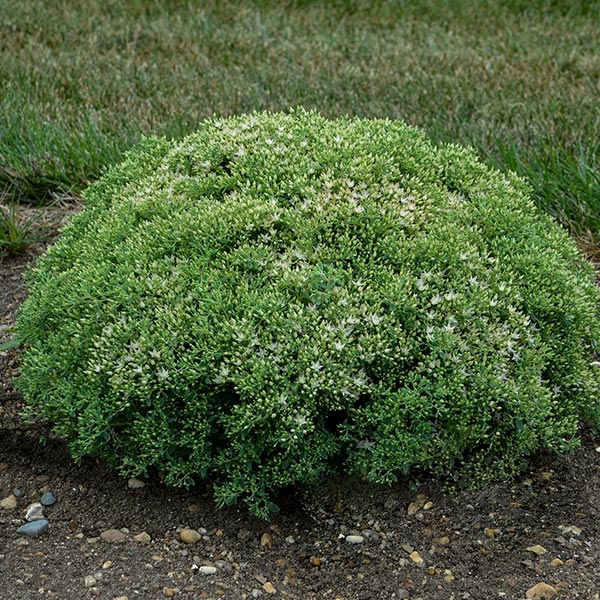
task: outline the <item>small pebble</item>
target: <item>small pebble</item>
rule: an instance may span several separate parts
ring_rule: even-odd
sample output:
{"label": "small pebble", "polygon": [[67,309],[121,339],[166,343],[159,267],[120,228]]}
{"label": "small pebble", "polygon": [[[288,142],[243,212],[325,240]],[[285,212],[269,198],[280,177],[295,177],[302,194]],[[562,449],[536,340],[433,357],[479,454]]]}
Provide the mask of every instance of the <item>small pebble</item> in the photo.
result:
{"label": "small pebble", "polygon": [[23,493],[21,489],[17,487],[15,487],[13,491],[13,495],[17,498],[19,498],[23,496]]}
{"label": "small pebble", "polygon": [[180,532],[180,538],[184,543],[188,544],[192,544],[197,542],[202,538],[201,534],[197,531],[193,529],[185,529]]}
{"label": "small pebble", "polygon": [[362,544],[364,541],[364,537],[361,535],[349,535],[345,538],[347,543],[354,544]]}
{"label": "small pebble", "polygon": [[17,499],[15,495],[11,495],[1,501],[0,502],[0,507],[4,509],[13,509],[17,508]]}
{"label": "small pebble", "polygon": [[408,507],[407,512],[408,515],[410,516],[414,515],[420,510],[422,505],[418,502],[411,502]]}
{"label": "small pebble", "polygon": [[113,563],[109,560],[108,560],[103,563],[101,568],[105,570],[111,568]]}
{"label": "small pebble", "polygon": [[527,551],[535,554],[539,556],[543,555],[547,553],[547,551],[543,546],[539,545],[536,545],[526,548]]}
{"label": "small pebble", "polygon": [[267,582],[263,584],[263,588],[266,593],[270,594],[274,594],[276,591],[276,590],[272,583],[268,581]]}
{"label": "small pebble", "polygon": [[409,556],[410,559],[416,564],[420,566],[424,564],[424,560],[423,559],[418,551],[413,551]]}
{"label": "small pebble", "polygon": [[141,532],[141,533],[134,536],[133,539],[134,541],[142,543],[148,543],[151,541],[151,537],[148,533],[144,532]]}
{"label": "small pebble", "polygon": [[227,561],[223,560],[217,560],[214,564],[217,569],[222,572],[228,574],[232,572],[233,572],[233,568],[231,564]]}
{"label": "small pebble", "polygon": [[101,539],[107,542],[121,542],[127,540],[127,535],[119,530],[115,529],[110,529],[101,533],[100,536]]}
{"label": "small pebble", "polygon": [[25,517],[28,522],[30,522],[44,518],[42,505],[39,503],[34,503],[29,506]]}
{"label": "small pebble", "polygon": [[361,534],[365,540],[366,541],[373,544],[378,543],[380,539],[378,534],[375,531],[368,529],[361,531]]}
{"label": "small pebble", "polygon": [[530,600],[549,600],[555,597],[558,593],[556,589],[550,585],[544,582],[540,582],[526,591],[526,598]]}
{"label": "small pebble", "polygon": [[35,537],[42,534],[48,529],[49,523],[46,519],[39,519],[25,524],[18,528],[17,531],[18,534],[27,536],[31,537]]}
{"label": "small pebble", "polygon": [[217,571],[217,567],[211,566],[203,566],[199,567],[198,571],[204,575],[213,575],[218,572]]}
{"label": "small pebble", "polygon": [[52,492],[47,492],[42,495],[40,503],[44,506],[51,506],[56,503],[57,499],[56,498]]}
{"label": "small pebble", "polygon": [[562,560],[559,558],[555,558],[550,562],[550,566],[554,568],[561,566],[564,564]]}
{"label": "small pebble", "polygon": [[84,583],[86,588],[88,588],[92,587],[96,585],[97,581],[94,576],[86,576],[84,579]]}
{"label": "small pebble", "polygon": [[145,487],[145,482],[137,478],[130,478],[128,481],[128,487],[131,489],[139,489]]}
{"label": "small pebble", "polygon": [[409,598],[410,596],[409,591],[405,589],[401,589],[396,593],[396,597],[400,599],[405,600]]}

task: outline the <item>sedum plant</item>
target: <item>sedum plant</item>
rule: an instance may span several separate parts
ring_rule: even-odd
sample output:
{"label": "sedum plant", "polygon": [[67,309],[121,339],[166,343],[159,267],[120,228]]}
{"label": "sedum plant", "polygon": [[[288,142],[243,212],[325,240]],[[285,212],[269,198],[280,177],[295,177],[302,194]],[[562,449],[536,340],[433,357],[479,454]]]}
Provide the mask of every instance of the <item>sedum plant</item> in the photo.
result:
{"label": "sedum plant", "polygon": [[541,448],[562,452],[577,445],[579,420],[600,421],[598,352],[600,296],[591,270],[565,232],[533,206],[523,181],[482,164],[471,150],[452,145],[434,146],[417,130],[396,121],[341,118],[333,121],[300,109],[286,114],[256,114],[205,121],[196,133],[179,141],[147,139],[85,192],[86,205],[29,274],[30,294],[19,315],[18,336],[25,345],[20,386],[31,412],[52,421],[54,430],[68,439],[73,456],[97,455],[129,477],[158,471],[169,485],[187,486],[206,478],[221,506],[243,498],[253,513],[266,517],[273,509],[277,491],[289,485],[314,483],[332,471],[354,474],[385,484],[416,469],[468,484],[511,477]]}

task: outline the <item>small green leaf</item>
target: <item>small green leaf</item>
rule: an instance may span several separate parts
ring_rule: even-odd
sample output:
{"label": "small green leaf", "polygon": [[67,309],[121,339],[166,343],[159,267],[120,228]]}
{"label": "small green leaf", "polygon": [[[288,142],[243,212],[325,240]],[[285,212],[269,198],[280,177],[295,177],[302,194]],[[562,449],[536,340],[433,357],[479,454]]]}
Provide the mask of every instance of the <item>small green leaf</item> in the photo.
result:
{"label": "small green leaf", "polygon": [[7,350],[19,347],[21,343],[17,338],[10,340],[9,341],[2,344],[0,344],[0,351]]}

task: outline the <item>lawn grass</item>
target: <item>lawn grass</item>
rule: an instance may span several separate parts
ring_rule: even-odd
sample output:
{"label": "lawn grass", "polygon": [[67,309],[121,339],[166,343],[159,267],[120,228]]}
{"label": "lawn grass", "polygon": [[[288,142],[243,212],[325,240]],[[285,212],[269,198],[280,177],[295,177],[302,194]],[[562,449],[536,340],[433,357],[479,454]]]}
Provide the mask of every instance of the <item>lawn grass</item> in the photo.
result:
{"label": "lawn grass", "polygon": [[259,110],[281,110],[300,105],[332,117],[342,114],[401,119],[423,128],[435,139],[473,145],[486,160],[524,175],[531,183],[535,202],[566,225],[590,255],[600,256],[600,168],[599,164],[600,114],[598,99],[600,92],[600,3],[593,0],[471,0],[375,1],[229,1],[181,2],[174,0],[86,1],[0,0],[0,185],[24,200],[46,202],[54,193],[80,189],[146,133],[178,137],[194,130],[203,118]]}

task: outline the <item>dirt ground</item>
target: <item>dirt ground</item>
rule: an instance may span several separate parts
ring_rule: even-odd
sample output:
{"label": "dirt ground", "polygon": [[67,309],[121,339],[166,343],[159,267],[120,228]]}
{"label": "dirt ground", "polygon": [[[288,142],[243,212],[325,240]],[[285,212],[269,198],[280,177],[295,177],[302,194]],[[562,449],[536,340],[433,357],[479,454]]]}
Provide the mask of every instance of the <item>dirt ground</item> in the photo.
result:
{"label": "dirt ground", "polygon": [[[44,423],[28,423],[19,416],[23,400],[12,384],[19,367],[17,350],[0,350],[0,598],[20,600],[44,598],[159,599],[226,599],[265,598],[356,600],[386,599],[459,600],[546,598],[600,600],[600,442],[584,430],[582,448],[564,457],[542,454],[519,480],[471,493],[444,494],[439,484],[427,479],[402,481],[389,489],[358,481],[332,480],[317,490],[291,490],[278,499],[282,510],[268,523],[251,516],[241,507],[217,510],[207,489],[200,488],[187,491],[168,488],[157,481],[146,481],[142,488],[119,476],[91,457],[78,466],[70,459],[64,442],[52,434]],[[45,247],[39,243],[26,257],[0,257],[0,344],[8,340],[18,306],[25,296],[22,274]],[[27,511],[46,492],[52,492],[57,502],[42,509],[49,528],[36,538],[17,534]],[[73,207],[53,208],[48,217],[59,224]]]}

